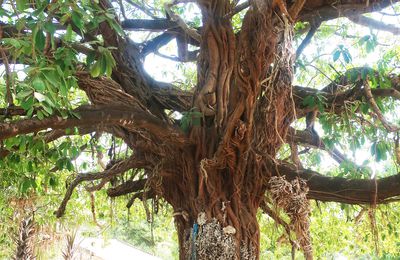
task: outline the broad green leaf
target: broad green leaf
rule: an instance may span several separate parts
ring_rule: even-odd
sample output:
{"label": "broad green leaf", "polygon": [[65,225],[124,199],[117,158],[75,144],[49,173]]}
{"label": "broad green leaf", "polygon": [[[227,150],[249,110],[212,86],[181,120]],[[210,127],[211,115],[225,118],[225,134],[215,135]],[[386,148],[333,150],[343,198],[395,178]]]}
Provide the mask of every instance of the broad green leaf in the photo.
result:
{"label": "broad green leaf", "polygon": [[16,29],[19,31],[23,30],[26,26],[26,20],[25,18],[21,18],[22,19],[18,19],[16,22]]}
{"label": "broad green leaf", "polygon": [[51,176],[49,179],[49,185],[54,188],[55,187],[57,186],[57,181],[55,177]]}
{"label": "broad green leaf", "polygon": [[71,24],[68,24],[67,28],[66,33],[64,36],[64,40],[68,42],[72,41],[72,28]]}
{"label": "broad green leaf", "polygon": [[341,52],[340,50],[336,50],[333,54],[332,57],[333,55],[333,60],[334,62],[338,60],[340,56]]}
{"label": "broad green leaf", "polygon": [[360,44],[358,45],[362,45],[369,40],[371,36],[370,35],[367,35],[363,36],[363,37],[359,39],[358,43]]}
{"label": "broad green leaf", "polygon": [[48,23],[47,21],[44,25],[44,29],[52,35],[54,34],[56,30],[56,26],[50,21]]}
{"label": "broad green leaf", "polygon": [[17,95],[17,97],[18,99],[22,99],[27,97],[31,95],[32,95],[33,91],[31,90],[27,90],[25,91],[19,92]]}
{"label": "broad green leaf", "polygon": [[56,71],[52,70],[42,70],[42,72],[47,81],[48,81],[53,85],[56,87],[58,87],[60,84],[60,79]]}
{"label": "broad green leaf", "polygon": [[100,61],[96,61],[92,67],[91,68],[90,73],[93,78],[94,76],[94,78],[99,76],[101,72],[101,68],[102,70],[101,66]]}
{"label": "broad green leaf", "polygon": [[81,15],[75,11],[73,11],[71,17],[73,22],[80,30],[84,29],[84,23]]}
{"label": "broad green leaf", "polygon": [[6,45],[10,45],[17,49],[21,48],[22,46],[21,42],[19,40],[12,38],[4,38],[2,39],[3,41]]}
{"label": "broad green leaf", "polygon": [[96,56],[96,52],[94,51],[93,51],[89,53],[86,58],[86,65],[90,67],[93,63],[95,60]]}
{"label": "broad green leaf", "polygon": [[44,118],[45,116],[42,111],[38,110],[40,111],[37,111],[37,114],[36,114],[39,120],[45,119]]}
{"label": "broad green leaf", "polygon": [[347,51],[343,51],[342,54],[343,57],[345,62],[348,63],[350,63],[352,59],[352,58],[349,52],[346,50]]}
{"label": "broad green leaf", "polygon": [[42,103],[43,106],[42,106],[45,111],[50,115],[53,113],[53,109],[48,105],[45,104],[47,103]]}
{"label": "broad green leaf", "polygon": [[28,111],[28,110],[32,109],[34,102],[34,97],[32,96],[28,97],[30,98],[25,99],[22,101],[21,102],[21,106],[24,110]]}
{"label": "broad green leaf", "polygon": [[36,32],[35,39],[35,44],[36,48],[37,48],[41,51],[43,51],[45,46],[46,40],[46,38],[42,30],[40,29]]}
{"label": "broad green leaf", "polygon": [[16,6],[17,10],[21,12],[28,8],[28,5],[29,1],[27,0],[16,0]]}
{"label": "broad green leaf", "polygon": [[25,179],[21,184],[20,189],[21,193],[25,194],[31,186],[31,180],[29,179]]}
{"label": "broad green leaf", "polygon": [[41,92],[45,90],[46,86],[45,82],[41,79],[41,77],[37,76],[39,77],[35,77],[32,82],[33,87],[38,91],[42,91]]}

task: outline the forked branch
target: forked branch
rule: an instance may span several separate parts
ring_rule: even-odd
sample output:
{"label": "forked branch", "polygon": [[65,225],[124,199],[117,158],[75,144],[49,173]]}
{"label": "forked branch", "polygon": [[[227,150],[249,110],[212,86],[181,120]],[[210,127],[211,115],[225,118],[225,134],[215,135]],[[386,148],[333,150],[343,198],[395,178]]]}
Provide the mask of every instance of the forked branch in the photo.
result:
{"label": "forked branch", "polygon": [[397,126],[393,125],[386,120],[386,119],[379,108],[374,98],[370,87],[368,81],[364,81],[364,90],[365,96],[369,105],[370,105],[372,109],[375,113],[378,118],[381,122],[384,127],[385,127],[387,131],[391,132],[395,132],[400,130],[400,128]]}
{"label": "forked branch", "polygon": [[76,177],[68,187],[66,192],[64,198],[55,214],[57,217],[61,217],[65,213],[66,206],[72,195],[75,188],[81,183],[85,181],[91,181],[103,179],[108,179],[119,174],[121,174],[133,168],[140,167],[144,167],[142,166],[146,164],[144,162],[134,157],[129,158],[124,160],[117,163],[110,168],[100,173],[79,173]]}
{"label": "forked branch", "polygon": [[343,162],[344,161],[348,161],[345,156],[340,151],[335,148],[328,148],[317,134],[307,130],[302,131],[300,130],[295,130],[291,128],[288,133],[287,139],[289,143],[293,142],[294,143],[314,148],[323,150],[329,153],[333,159],[339,163],[339,164]]}

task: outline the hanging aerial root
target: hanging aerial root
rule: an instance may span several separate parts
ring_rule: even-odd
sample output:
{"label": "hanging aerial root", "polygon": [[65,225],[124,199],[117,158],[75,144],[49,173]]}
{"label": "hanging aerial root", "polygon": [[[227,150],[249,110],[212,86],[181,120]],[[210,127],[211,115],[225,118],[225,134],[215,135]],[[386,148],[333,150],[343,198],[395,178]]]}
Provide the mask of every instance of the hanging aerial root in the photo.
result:
{"label": "hanging aerial root", "polygon": [[310,225],[309,217],[310,213],[310,205],[307,199],[308,187],[304,180],[297,178],[289,182],[283,177],[273,176],[268,182],[270,194],[275,206],[284,210],[291,219],[290,227],[296,234],[298,242],[304,253],[306,259],[312,259],[312,247],[309,229]]}

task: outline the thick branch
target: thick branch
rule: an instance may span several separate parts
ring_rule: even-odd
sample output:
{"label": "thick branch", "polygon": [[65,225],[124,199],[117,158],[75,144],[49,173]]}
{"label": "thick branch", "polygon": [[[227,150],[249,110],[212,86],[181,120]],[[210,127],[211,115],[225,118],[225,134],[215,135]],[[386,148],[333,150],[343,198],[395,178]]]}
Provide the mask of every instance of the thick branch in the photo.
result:
{"label": "thick branch", "polygon": [[[375,77],[379,79],[381,77],[377,72],[370,68],[366,67],[358,67],[349,70],[336,80],[320,90],[298,86],[293,86],[293,95],[296,103],[297,117],[299,118],[305,116],[306,113],[316,109],[316,107],[310,107],[304,106],[303,100],[309,96],[314,97],[314,100],[322,100],[325,111],[329,112],[340,113],[343,111],[345,102],[357,101],[362,101],[365,96],[364,92],[360,85],[355,83],[365,77]],[[396,99],[400,99],[399,83],[399,77],[395,75],[388,75],[387,79],[390,80],[391,88],[375,88],[370,90],[373,97],[390,97]]]}
{"label": "thick branch", "polygon": [[156,196],[155,192],[152,190],[148,190],[150,191],[145,191],[137,192],[134,194],[132,196],[129,200],[126,206],[128,209],[131,208],[131,207],[136,199],[138,199],[142,200],[155,198]]}
{"label": "thick branch", "polygon": [[156,89],[152,91],[153,96],[154,96],[163,108],[167,109],[181,112],[190,110],[191,104],[193,97],[193,92],[191,91],[186,91],[180,90],[176,88],[172,88],[168,89],[165,88],[161,89]]}
{"label": "thick branch", "polygon": [[320,22],[317,23],[312,25],[309,30],[307,34],[299,46],[296,51],[296,58],[298,58],[301,54],[303,51],[311,41],[312,37],[314,36],[320,25]]}
{"label": "thick branch", "polygon": [[43,138],[46,143],[52,142],[64,136],[74,135],[78,135],[82,136],[93,132],[100,131],[105,131],[104,128],[92,127],[84,127],[86,128],[79,127],[77,132],[72,130],[66,131],[65,129],[51,130],[43,134]]}
{"label": "thick branch", "polygon": [[335,148],[330,149],[327,147],[325,145],[319,136],[315,133],[313,133],[307,130],[301,131],[291,128],[288,133],[287,139],[289,143],[293,142],[299,144],[311,147],[318,149],[321,149],[326,151],[331,155],[333,159],[339,163],[339,164],[348,159],[338,150]]}
{"label": "thick branch", "polygon": [[180,26],[174,21],[167,19],[129,19],[121,22],[122,28],[126,30],[144,30],[159,31],[163,31],[168,29],[177,28]]}
{"label": "thick branch", "polygon": [[156,51],[163,46],[167,44],[172,40],[174,39],[176,35],[173,34],[168,32],[166,32],[164,33],[159,35],[148,41],[144,43],[144,47],[142,48],[141,55],[145,56],[151,53]]}
{"label": "thick branch", "polygon": [[20,134],[24,134],[36,132],[49,128],[56,129],[64,129],[77,126],[84,127],[88,127],[96,125],[106,127],[104,126],[116,125],[133,130],[144,129],[153,134],[161,140],[168,141],[177,144],[183,144],[187,141],[181,131],[165,123],[159,119],[144,111],[130,107],[118,106],[92,106],[88,107],[82,107],[74,111],[79,114],[79,118],[70,117],[65,119],[59,116],[53,116],[45,118],[41,120],[35,118],[31,119],[21,120],[14,123],[0,123],[0,141]]}
{"label": "thick branch", "polygon": [[309,188],[308,198],[323,201],[328,201],[345,203],[350,204],[378,204],[385,203],[398,199],[395,197],[400,196],[400,174],[387,177],[376,180],[372,179],[350,179],[338,177],[332,177],[324,176],[314,171],[298,169],[292,165],[281,163],[271,167],[276,175],[284,175],[290,180],[299,177],[307,181]]}
{"label": "thick branch", "polygon": [[0,108],[0,116],[10,117],[17,116],[24,116],[26,115],[26,111],[21,107],[13,106],[12,107],[4,108]]}
{"label": "thick branch", "polygon": [[111,197],[115,197],[125,195],[131,193],[140,191],[144,190],[147,179],[143,179],[139,180],[129,180],[118,186],[114,187],[111,188],[107,190],[107,195]]}
{"label": "thick branch", "polygon": [[174,13],[171,9],[171,7],[176,3],[174,2],[170,3],[168,3],[164,4],[164,8],[170,17],[172,21],[176,22],[177,25],[188,35],[199,42],[201,41],[201,35],[194,29],[188,26],[180,16]]}
{"label": "thick branch", "polygon": [[353,22],[364,26],[382,31],[386,31],[391,33],[395,35],[400,35],[400,27],[391,24],[387,24],[368,17],[361,15],[360,16],[350,17],[347,18],[352,21],[354,21]]}
{"label": "thick branch", "polygon": [[340,17],[352,17],[366,13],[377,11],[381,10],[399,1],[397,0],[373,0],[375,1],[365,0],[360,1],[352,0],[346,0],[342,1],[328,0],[319,1],[311,0],[307,0],[302,10],[299,15],[299,21],[308,22],[321,21],[325,21],[333,19]]}

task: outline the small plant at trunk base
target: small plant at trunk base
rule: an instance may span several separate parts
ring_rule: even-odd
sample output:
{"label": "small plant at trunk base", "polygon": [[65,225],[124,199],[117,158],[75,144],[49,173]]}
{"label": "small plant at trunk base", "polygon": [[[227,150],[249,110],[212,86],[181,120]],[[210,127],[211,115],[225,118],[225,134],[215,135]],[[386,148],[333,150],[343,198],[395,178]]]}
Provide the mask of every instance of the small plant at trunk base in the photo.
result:
{"label": "small plant at trunk base", "polygon": [[65,247],[62,253],[63,259],[66,260],[72,260],[74,259],[74,255],[76,251],[76,246],[75,242],[76,238],[76,231],[73,231],[66,234],[65,245]]}
{"label": "small plant at trunk base", "polygon": [[33,218],[31,217],[26,217],[21,221],[18,235],[15,240],[16,244],[16,249],[15,256],[12,258],[15,260],[32,260],[36,259],[36,257],[34,253],[34,238],[35,232]]}

